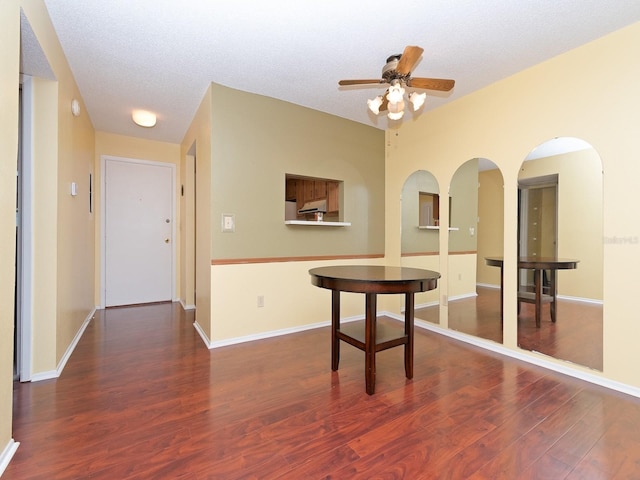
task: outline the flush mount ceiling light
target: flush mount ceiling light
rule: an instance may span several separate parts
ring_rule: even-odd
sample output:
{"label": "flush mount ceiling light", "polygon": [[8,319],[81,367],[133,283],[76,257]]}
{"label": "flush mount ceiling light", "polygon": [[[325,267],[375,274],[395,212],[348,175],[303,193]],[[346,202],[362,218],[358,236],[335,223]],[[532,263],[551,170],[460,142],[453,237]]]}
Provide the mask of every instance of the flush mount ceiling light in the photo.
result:
{"label": "flush mount ceiling light", "polygon": [[73,116],[77,117],[80,115],[81,111],[80,105],[78,100],[77,99],[73,99],[71,103],[71,109]]}
{"label": "flush mount ceiling light", "polygon": [[[345,86],[368,84],[390,84],[389,89],[385,93],[367,101],[369,109],[377,116],[382,111],[387,111],[388,118],[392,120],[400,120],[404,114],[406,88],[446,91],[451,90],[455,84],[454,80],[427,78],[411,78],[411,71],[422,55],[423,49],[417,46],[407,46],[402,54],[393,55],[387,58],[387,62],[382,71],[382,78],[374,80],[340,80],[338,85]],[[413,111],[419,110],[424,104],[427,93],[411,91],[406,98],[412,107]]]}
{"label": "flush mount ceiling light", "polygon": [[143,110],[134,110],[132,113],[132,118],[135,123],[140,126],[148,128],[154,127],[156,124],[156,115],[151,112]]}

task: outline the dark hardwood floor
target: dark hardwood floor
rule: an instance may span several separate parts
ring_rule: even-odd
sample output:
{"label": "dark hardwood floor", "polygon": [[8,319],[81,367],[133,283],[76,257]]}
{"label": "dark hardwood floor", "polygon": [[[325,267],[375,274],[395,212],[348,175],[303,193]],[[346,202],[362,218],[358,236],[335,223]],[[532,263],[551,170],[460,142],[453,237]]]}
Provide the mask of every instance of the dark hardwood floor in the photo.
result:
{"label": "dark hardwood floor", "polygon": [[[518,321],[518,345],[523,349],[537,352],[601,371],[603,367],[603,305],[557,299],[557,323],[552,323],[550,319],[550,304],[542,305],[541,328],[535,326],[535,307],[531,304],[522,303]],[[498,288],[477,287],[477,297],[454,300],[449,302],[449,328],[474,336],[502,343],[502,329],[500,317],[500,296]],[[415,318],[435,323],[438,322],[438,306],[416,309]]]}
{"label": "dark hardwood floor", "polygon": [[208,351],[192,326],[192,316],[173,303],[103,310],[88,327],[59,379],[14,385],[14,438],[21,443],[2,480],[47,479],[331,479],[623,479],[640,478],[640,400],[486,351],[422,329],[416,329],[414,379],[405,379],[402,347],[378,353],[376,393],[369,397],[364,388],[364,353],[343,343],[339,372],[331,372],[329,327]]}

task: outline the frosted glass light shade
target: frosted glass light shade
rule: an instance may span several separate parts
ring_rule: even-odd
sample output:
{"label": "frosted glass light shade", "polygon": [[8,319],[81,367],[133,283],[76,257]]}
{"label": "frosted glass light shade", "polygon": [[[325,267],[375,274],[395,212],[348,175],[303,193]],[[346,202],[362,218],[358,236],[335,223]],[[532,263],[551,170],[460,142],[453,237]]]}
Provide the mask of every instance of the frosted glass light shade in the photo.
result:
{"label": "frosted glass light shade", "polygon": [[383,96],[378,96],[373,99],[367,100],[367,103],[369,108],[374,114],[378,115],[379,113],[379,109],[381,105],[383,100]]}
{"label": "frosted glass light shade", "polygon": [[135,123],[140,126],[148,128],[154,127],[156,124],[156,115],[151,112],[143,110],[134,110],[132,113],[132,118]]}
{"label": "frosted glass light shade", "polygon": [[397,103],[403,101],[403,96],[405,91],[399,83],[395,83],[390,86],[387,96],[389,103]]}
{"label": "frosted glass light shade", "polygon": [[426,93],[421,93],[413,92],[409,94],[409,100],[412,104],[414,112],[421,108],[425,101],[426,97]]}

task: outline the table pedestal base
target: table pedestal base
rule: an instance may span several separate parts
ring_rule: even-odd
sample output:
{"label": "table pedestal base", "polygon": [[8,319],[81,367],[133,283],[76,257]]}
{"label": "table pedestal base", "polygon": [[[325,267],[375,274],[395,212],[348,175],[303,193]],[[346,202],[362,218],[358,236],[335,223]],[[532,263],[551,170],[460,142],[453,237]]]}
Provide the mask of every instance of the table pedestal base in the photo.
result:
{"label": "table pedestal base", "polygon": [[406,378],[413,379],[414,327],[414,293],[405,293],[405,311],[404,334],[396,338],[377,340],[377,294],[369,293],[365,294],[365,314],[364,339],[361,333],[347,333],[341,330],[340,319],[340,291],[332,290],[332,296],[331,360],[331,367],[333,371],[337,371],[339,366],[341,340],[365,352],[365,372],[366,392],[371,396],[375,391],[376,361],[376,353],[396,346],[404,345],[404,362]]}

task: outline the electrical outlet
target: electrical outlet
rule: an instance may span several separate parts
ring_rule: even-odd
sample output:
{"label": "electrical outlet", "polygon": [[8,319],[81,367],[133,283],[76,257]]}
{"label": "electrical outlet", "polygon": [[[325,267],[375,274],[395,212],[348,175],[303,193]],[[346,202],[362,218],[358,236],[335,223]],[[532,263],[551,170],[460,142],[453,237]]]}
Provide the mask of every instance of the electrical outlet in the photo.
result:
{"label": "electrical outlet", "polygon": [[257,298],[257,307],[261,308],[264,307],[264,297],[263,295],[259,295]]}

